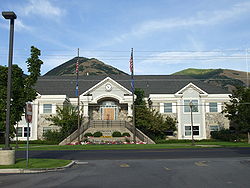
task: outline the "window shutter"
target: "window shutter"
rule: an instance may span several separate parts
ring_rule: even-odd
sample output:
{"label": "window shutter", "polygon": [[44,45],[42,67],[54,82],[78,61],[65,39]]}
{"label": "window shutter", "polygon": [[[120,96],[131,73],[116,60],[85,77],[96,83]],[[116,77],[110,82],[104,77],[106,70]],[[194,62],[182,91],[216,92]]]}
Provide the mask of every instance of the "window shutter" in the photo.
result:
{"label": "window shutter", "polygon": [[172,113],[176,113],[177,109],[177,103],[172,103]]}
{"label": "window shutter", "polygon": [[217,103],[218,112],[220,113],[222,110],[222,103]]}
{"label": "window shutter", "polygon": [[206,112],[210,112],[209,105],[209,103],[205,103],[206,107],[205,105]]}
{"label": "window shutter", "polygon": [[52,104],[52,114],[56,114],[56,105],[54,104]]}
{"label": "window shutter", "polygon": [[160,113],[164,113],[164,103],[160,103]]}

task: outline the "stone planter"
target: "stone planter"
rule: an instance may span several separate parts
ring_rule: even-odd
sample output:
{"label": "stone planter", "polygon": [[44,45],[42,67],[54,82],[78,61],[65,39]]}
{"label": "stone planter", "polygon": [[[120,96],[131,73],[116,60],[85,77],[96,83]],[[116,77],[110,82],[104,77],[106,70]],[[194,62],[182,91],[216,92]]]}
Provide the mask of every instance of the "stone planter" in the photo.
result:
{"label": "stone planter", "polygon": [[0,165],[11,165],[15,164],[15,150],[0,150]]}

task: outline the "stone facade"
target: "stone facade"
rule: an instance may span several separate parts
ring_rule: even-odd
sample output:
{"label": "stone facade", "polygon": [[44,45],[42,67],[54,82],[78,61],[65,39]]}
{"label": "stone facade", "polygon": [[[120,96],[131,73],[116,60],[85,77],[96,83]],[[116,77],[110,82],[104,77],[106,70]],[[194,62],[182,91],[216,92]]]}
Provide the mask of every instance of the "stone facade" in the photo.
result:
{"label": "stone facade", "polygon": [[45,114],[41,114],[38,118],[38,136],[37,134],[38,139],[41,139],[42,141],[43,137],[44,128],[50,128],[52,130],[57,130],[61,129],[57,126],[52,125],[51,126],[52,122],[46,119],[52,116],[51,115]]}
{"label": "stone facade", "polygon": [[218,124],[219,128],[220,129],[228,129],[229,127],[229,123],[230,123],[229,119],[225,117],[225,114],[219,113],[206,113],[205,117],[206,129],[207,138],[210,138],[211,137],[210,132],[210,126],[217,126]]}

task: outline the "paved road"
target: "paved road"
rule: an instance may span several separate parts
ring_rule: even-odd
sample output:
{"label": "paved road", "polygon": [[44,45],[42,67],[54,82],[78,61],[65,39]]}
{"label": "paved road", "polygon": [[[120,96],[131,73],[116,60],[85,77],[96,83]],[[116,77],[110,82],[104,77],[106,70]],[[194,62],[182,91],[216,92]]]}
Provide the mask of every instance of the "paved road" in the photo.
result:
{"label": "paved road", "polygon": [[64,171],[52,172],[37,174],[0,175],[0,187],[3,188],[22,188],[20,187],[31,188],[55,187],[66,188],[72,187],[91,188],[166,188],[224,188],[248,188],[250,184],[250,158],[241,157],[239,158],[207,158],[185,159],[167,159],[133,160],[85,160],[89,164],[81,165],[76,165]]}
{"label": "paved road", "polygon": [[[216,158],[239,157],[250,157],[250,147],[246,148],[212,148],[190,149],[170,149],[148,150],[97,150],[91,151],[83,150],[69,151],[71,150],[65,151],[30,151],[30,157],[35,158],[56,158],[60,159],[83,160],[101,160],[106,159],[110,160],[133,159],[174,159],[181,158],[185,159],[190,158]],[[25,151],[17,151],[17,158],[25,158]]]}

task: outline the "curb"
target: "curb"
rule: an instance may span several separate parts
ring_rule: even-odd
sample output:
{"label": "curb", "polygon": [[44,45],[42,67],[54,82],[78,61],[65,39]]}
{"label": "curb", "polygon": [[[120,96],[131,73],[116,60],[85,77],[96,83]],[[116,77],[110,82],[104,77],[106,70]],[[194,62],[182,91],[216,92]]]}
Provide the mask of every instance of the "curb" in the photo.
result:
{"label": "curb", "polygon": [[77,163],[75,161],[71,161],[70,163],[65,166],[61,167],[51,168],[47,168],[31,169],[0,169],[0,174],[16,174],[20,173],[18,174],[34,173],[40,173],[49,172],[58,171],[65,170],[65,168],[69,168],[73,166],[73,165]]}

